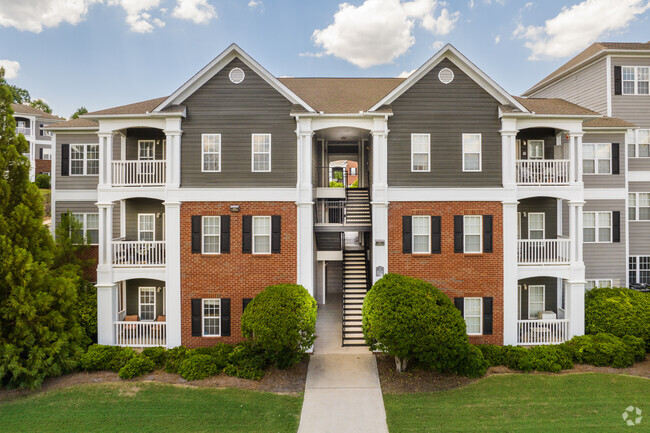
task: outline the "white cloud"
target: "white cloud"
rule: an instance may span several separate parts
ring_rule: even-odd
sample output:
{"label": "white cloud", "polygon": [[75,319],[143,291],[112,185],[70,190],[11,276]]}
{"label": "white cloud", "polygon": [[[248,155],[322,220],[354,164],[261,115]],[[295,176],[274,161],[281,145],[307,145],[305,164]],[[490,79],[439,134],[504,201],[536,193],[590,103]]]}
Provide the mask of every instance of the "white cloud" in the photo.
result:
{"label": "white cloud", "polygon": [[[324,50],[321,54],[334,55],[362,68],[389,63],[406,52],[416,42],[412,32],[416,22],[423,28],[434,34],[445,35],[453,30],[459,17],[459,12],[450,13],[445,3],[437,0],[414,0],[406,2],[399,0],[366,0],[359,7],[346,3],[339,4],[339,9],[334,16],[334,23],[323,29],[314,31],[312,38],[315,44]],[[440,12],[436,17],[436,11],[440,7]]]}
{"label": "white cloud", "polygon": [[499,35],[497,35],[494,40],[495,44],[499,44],[501,39],[501,36]]}
{"label": "white cloud", "polygon": [[215,8],[205,0],[177,0],[177,6],[173,9],[172,14],[175,18],[190,20],[197,24],[203,24],[208,22],[212,19],[218,17]]}
{"label": "white cloud", "polygon": [[403,71],[396,77],[399,78],[407,78],[414,73],[417,69],[417,68],[410,71]]}
{"label": "white cloud", "polygon": [[558,15],[546,21],[543,26],[539,26],[519,24],[513,33],[515,37],[525,40],[525,46],[531,50],[530,60],[536,60],[543,58],[559,58],[568,56],[585,47],[595,41],[612,32],[624,29],[639,15],[650,9],[650,3],[645,0],[586,0],[578,4],[570,7],[564,7]]}
{"label": "white cloud", "polygon": [[258,9],[258,7],[260,11],[263,10],[263,2],[260,0],[250,0],[248,4],[248,7],[252,9]]}
{"label": "white cloud", "polygon": [[436,41],[431,45],[431,49],[435,51],[438,51],[446,44],[442,41]]}
{"label": "white cloud", "polygon": [[152,31],[155,25],[162,27],[166,24],[158,18],[153,18],[151,14],[146,11],[157,8],[160,3],[160,0],[108,0],[108,6],[121,6],[127,14],[126,21],[129,26],[131,31],[138,33],[147,33]]}
{"label": "white cloud", "polygon": [[468,6],[471,10],[473,8],[475,4],[474,0],[469,0]]}
{"label": "white cloud", "polygon": [[84,20],[90,6],[95,3],[101,2],[101,0],[77,0],[73,1],[65,0],[0,0],[0,26],[5,27],[13,27],[22,31],[30,31],[36,33],[42,32],[44,28],[51,27],[55,27],[64,22],[75,25]]}
{"label": "white cloud", "polygon": [[5,68],[5,79],[11,79],[16,78],[20,69],[20,64],[18,61],[14,61],[5,59],[0,61],[0,67]]}

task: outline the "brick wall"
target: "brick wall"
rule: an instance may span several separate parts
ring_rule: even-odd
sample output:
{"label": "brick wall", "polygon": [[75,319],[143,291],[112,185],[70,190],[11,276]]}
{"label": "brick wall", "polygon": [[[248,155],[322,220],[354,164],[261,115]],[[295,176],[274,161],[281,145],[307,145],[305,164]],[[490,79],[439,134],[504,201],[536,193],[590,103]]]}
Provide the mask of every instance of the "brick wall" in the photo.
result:
{"label": "brick wall", "polygon": [[97,274],[98,252],[98,245],[91,245],[80,254],[81,259],[88,262],[88,267],[85,268],[83,274],[84,279],[90,282],[97,282]]}
{"label": "brick wall", "polygon": [[[240,202],[236,203],[214,202],[191,202],[181,204],[181,243],[181,322],[182,344],[191,348],[214,345],[219,342],[235,343],[243,340],[240,329],[240,321],[243,308],[242,298],[252,298],[267,286],[282,283],[295,283],[297,276],[297,209],[293,202]],[[191,302],[192,298],[231,298],[231,337],[191,337]],[[281,243],[281,253],[265,255],[242,254],[242,215],[281,215],[282,238]],[[192,215],[230,215],[230,253],[217,255],[191,254],[191,219]],[[240,205],[240,212],[236,213],[230,212],[230,204]]]}
{"label": "brick wall", "polygon": [[51,173],[51,160],[47,160],[37,159],[35,161],[35,175],[45,172]]}
{"label": "brick wall", "polygon": [[[388,211],[388,268],[390,272],[416,277],[429,282],[440,289],[451,298],[458,297],[493,297],[493,335],[469,336],[470,342],[477,344],[482,343],[503,344],[503,215],[501,202],[391,202]],[[441,215],[441,254],[415,255],[402,253],[402,219],[403,215]],[[473,254],[454,253],[454,215],[493,215],[493,253]]]}

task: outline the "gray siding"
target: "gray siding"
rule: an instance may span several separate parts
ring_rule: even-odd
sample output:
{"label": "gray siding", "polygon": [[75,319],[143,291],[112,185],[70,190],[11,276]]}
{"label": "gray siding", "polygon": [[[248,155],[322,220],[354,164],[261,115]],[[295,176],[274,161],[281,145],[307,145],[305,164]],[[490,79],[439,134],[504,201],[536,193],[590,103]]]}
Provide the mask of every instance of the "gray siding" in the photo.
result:
{"label": "gray siding", "polygon": [[[66,212],[77,213],[100,213],[94,201],[89,202],[85,201],[57,201],[55,204],[56,215],[55,216],[54,222],[57,226],[61,220],[61,215]],[[116,204],[113,208],[113,238],[119,237],[120,229],[120,206]]]}
{"label": "gray siding", "polygon": [[524,217],[523,213],[538,212],[544,212],[545,216],[545,239],[557,239],[557,201],[555,198],[545,197],[520,200],[518,207],[518,212],[521,212],[521,239],[528,239],[528,216]]}
{"label": "gray siding", "polygon": [[56,133],[56,166],[55,170],[56,182],[56,190],[80,190],[97,189],[99,179],[99,175],[89,176],[61,176],[61,156],[62,144],[99,144],[97,133],[70,134]]}
{"label": "gray siding", "polygon": [[629,158],[628,163],[629,171],[650,171],[650,158]]}
{"label": "gray siding", "polygon": [[552,311],[558,314],[557,283],[557,279],[550,277],[537,277],[535,278],[531,278],[519,280],[518,284],[521,286],[519,304],[520,320],[528,320],[528,290],[524,290],[523,285],[529,286],[532,285],[545,285],[545,311]]}
{"label": "gray siding", "polygon": [[630,182],[629,185],[629,192],[650,192],[650,182]]}
{"label": "gray siding", "polygon": [[[292,104],[238,59],[235,59],[182,103],[187,106],[187,118],[183,120],[181,175],[181,187],[295,187],[297,179],[296,122],[290,115]],[[251,137],[253,133],[272,133],[271,172],[251,172]],[[201,158],[201,133],[221,133],[221,173],[203,173]],[[240,67],[246,74],[245,80],[240,84],[233,84],[227,76],[233,67]]]}
{"label": "gray siding", "polygon": [[620,174],[614,175],[583,174],[583,181],[586,188],[625,188],[625,150],[626,142],[624,133],[616,134],[612,133],[606,134],[587,133],[583,138],[583,143],[619,143],[619,162]]}
{"label": "gray siding", "polygon": [[155,240],[163,240],[163,220],[165,209],[161,201],[153,199],[139,198],[135,199],[127,199],[125,208],[126,212],[126,240],[138,240],[138,214],[143,213],[148,213],[161,214],[155,218]]}
{"label": "gray siding", "polygon": [[630,255],[641,255],[646,256],[650,255],[650,221],[635,221],[629,223],[630,239]]}
{"label": "gray siding", "polygon": [[583,211],[620,211],[621,219],[620,243],[583,243],[583,256],[586,269],[585,275],[587,279],[605,278],[610,279],[619,279],[624,282],[626,275],[626,238],[625,227],[627,220],[627,213],[624,200],[590,200],[584,206]]}
{"label": "gray siding", "polygon": [[[155,151],[155,160],[163,160],[163,141],[166,137],[162,130],[147,128],[130,128],[127,133],[126,144],[126,160],[138,160],[139,158],[138,151],[139,153],[138,140],[156,140]],[[114,139],[114,149],[116,145],[118,151],[121,152],[120,148],[121,139],[118,134]]]}
{"label": "gray siding", "polygon": [[[429,187],[493,187],[501,185],[501,137],[499,132],[501,125],[498,115],[498,102],[449,60],[445,59],[430,72],[392,103],[393,116],[388,119],[388,186]],[[417,173],[411,172],[411,133],[429,133],[431,137],[431,172]],[[462,172],[462,137],[462,133],[482,133],[482,172]],[[439,81],[438,74],[441,69],[447,67],[454,72],[455,77],[451,84],[446,85]]]}
{"label": "gray siding", "polygon": [[523,130],[518,133],[516,138],[521,141],[521,159],[525,160],[529,159],[528,147],[527,144],[529,140],[544,140],[544,159],[563,159],[563,156],[556,156],[555,154],[557,146],[556,145],[555,130],[550,128],[531,128]]}
{"label": "gray siding", "polygon": [[[139,315],[139,287],[165,287],[165,283],[157,280],[143,279],[135,279],[126,281],[127,286],[126,291],[126,315]],[[156,293],[156,315],[163,315],[163,290]]]}
{"label": "gray siding", "polygon": [[[614,95],[614,87],[612,84],[612,116],[629,121],[642,128],[650,128],[650,95]],[[612,57],[611,64],[612,68],[610,72],[613,81],[615,66],[650,66],[650,56],[648,57]]]}
{"label": "gray siding", "polygon": [[539,91],[531,96],[542,98],[561,98],[606,115],[607,101],[606,60],[602,59],[581,70]]}

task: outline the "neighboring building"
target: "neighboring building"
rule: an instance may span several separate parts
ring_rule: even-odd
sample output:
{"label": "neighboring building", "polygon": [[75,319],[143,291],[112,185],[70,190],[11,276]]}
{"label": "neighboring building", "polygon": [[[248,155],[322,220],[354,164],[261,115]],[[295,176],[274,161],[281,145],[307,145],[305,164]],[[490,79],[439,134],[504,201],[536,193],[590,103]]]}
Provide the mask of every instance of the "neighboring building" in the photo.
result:
{"label": "neighboring building", "polygon": [[47,125],[52,125],[65,120],[61,118],[29,106],[21,104],[10,104],[14,112],[14,118],[16,122],[16,133],[22,133],[30,144],[28,157],[30,162],[30,181],[34,181],[36,175],[43,173],[51,175],[51,163],[52,141],[51,133],[43,127]]}
{"label": "neighboring building", "polygon": [[[625,213],[592,214],[598,225],[582,226],[586,189],[595,177],[583,174],[583,136],[587,130],[606,142],[610,134],[620,134],[621,121],[561,99],[523,99],[510,95],[449,44],[407,78],[276,78],[234,44],[169,96],[100,111],[52,127],[56,140],[53,214],[57,223],[64,212],[75,213],[95,242],[97,251],[98,337],[101,344],[186,346],[194,347],[241,341],[240,318],[248,301],[270,284],[301,283],[320,302],[344,302],[343,333],[345,344],[360,344],[361,302],[369,286],[388,271],[429,280],[452,299],[466,320],[471,343],[534,344],[556,343],[584,333],[585,270],[582,245],[585,234],[603,242],[593,246],[612,249],[612,263],[624,260],[619,245],[625,245]],[[355,161],[359,188],[329,187],[334,161]],[[612,183],[625,175],[625,164],[611,158]]]}
{"label": "neighboring building", "polygon": [[620,213],[621,245],[605,245],[597,243],[585,243],[584,250],[588,287],[600,285],[625,285],[639,283],[650,283],[650,43],[618,43],[596,42],[528,90],[524,95],[532,97],[560,97],[608,116],[624,120],[597,119],[584,125],[583,154],[585,173],[585,209],[590,211],[585,220],[611,212]]}

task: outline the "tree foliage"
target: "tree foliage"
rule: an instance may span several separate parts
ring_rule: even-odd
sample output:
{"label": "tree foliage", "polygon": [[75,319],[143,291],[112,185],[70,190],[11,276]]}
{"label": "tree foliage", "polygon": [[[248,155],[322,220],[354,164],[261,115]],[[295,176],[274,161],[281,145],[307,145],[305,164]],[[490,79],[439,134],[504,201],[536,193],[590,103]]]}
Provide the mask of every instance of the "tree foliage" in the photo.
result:
{"label": "tree foliage", "polygon": [[81,106],[72,114],[71,119],[77,119],[81,115],[88,113],[87,107]]}
{"label": "tree foliage", "polygon": [[40,99],[30,101],[29,104],[32,107],[38,109],[42,111],[50,114],[52,113],[52,109],[46,102],[39,98]]}
{"label": "tree foliage", "polygon": [[9,91],[11,102],[19,104],[28,103],[32,100],[29,93],[26,89],[23,89],[14,85],[11,85],[7,83],[4,77],[4,68],[0,67],[0,86],[4,86]]}

